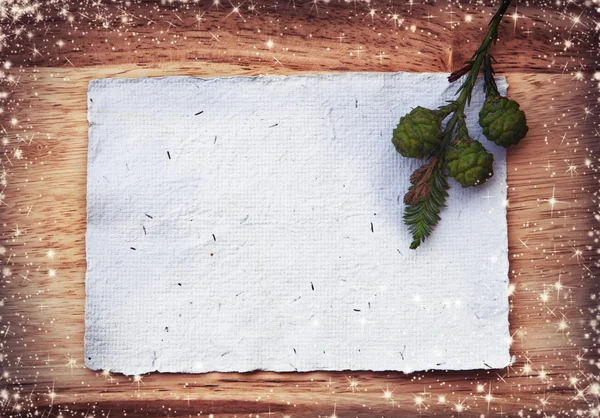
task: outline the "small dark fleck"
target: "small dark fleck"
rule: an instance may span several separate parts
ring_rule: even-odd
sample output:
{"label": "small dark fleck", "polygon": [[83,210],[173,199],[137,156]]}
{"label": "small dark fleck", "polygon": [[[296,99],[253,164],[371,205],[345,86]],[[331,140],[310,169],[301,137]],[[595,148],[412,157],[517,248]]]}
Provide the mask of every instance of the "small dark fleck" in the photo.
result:
{"label": "small dark fleck", "polygon": [[130,249],[135,251],[136,249],[137,248],[131,247],[130,248]]}
{"label": "small dark fleck", "polygon": [[171,159],[170,153],[171,152],[167,151],[168,158]]}
{"label": "small dark fleck", "polygon": [[210,253],[211,258],[213,255],[214,257],[214,253]]}
{"label": "small dark fleck", "polygon": [[215,234],[212,234],[213,239],[216,243],[216,239]]}
{"label": "small dark fleck", "polygon": [[484,363],[486,362],[482,363],[490,369],[492,369],[492,367],[486,363]]}
{"label": "small dark fleck", "polygon": [[355,100],[355,108],[359,107],[358,106],[358,100]]}
{"label": "small dark fleck", "polygon": [[270,128],[278,126],[278,124],[278,123],[275,124],[268,127]]}
{"label": "small dark fleck", "polygon": [[352,309],[356,312],[361,312],[361,310],[359,309]]}
{"label": "small dark fleck", "polygon": [[203,111],[200,111],[194,114],[195,116],[199,115],[203,113]]}
{"label": "small dark fleck", "polygon": [[371,221],[371,231],[373,234],[374,230],[373,223]]}
{"label": "small dark fleck", "polygon": [[165,332],[169,332],[169,328],[167,327],[165,327]]}
{"label": "small dark fleck", "polygon": [[369,310],[371,307],[371,305],[369,301],[368,304]]}
{"label": "small dark fleck", "polygon": [[230,353],[230,351],[228,351],[224,353],[220,356],[222,357]]}
{"label": "small dark fleck", "polygon": [[182,286],[182,284],[180,283],[178,283],[178,286]]}
{"label": "small dark fleck", "polygon": [[314,287],[314,285],[311,281],[311,287],[313,291],[315,290]]}
{"label": "small dark fleck", "polygon": [[145,235],[147,235],[147,232],[145,226],[143,226],[143,230]]}
{"label": "small dark fleck", "polygon": [[147,214],[145,214],[145,216],[151,219],[153,219],[153,217],[151,215]]}
{"label": "small dark fleck", "polygon": [[129,170],[128,165],[126,162],[126,168],[128,172]]}
{"label": "small dark fleck", "polygon": [[215,136],[214,140],[214,144],[216,144],[217,140],[217,136]]}
{"label": "small dark fleck", "polygon": [[293,348],[294,353],[297,354],[297,352],[295,348]]}
{"label": "small dark fleck", "polygon": [[93,102],[92,97],[91,99],[90,97],[90,102],[94,103]]}

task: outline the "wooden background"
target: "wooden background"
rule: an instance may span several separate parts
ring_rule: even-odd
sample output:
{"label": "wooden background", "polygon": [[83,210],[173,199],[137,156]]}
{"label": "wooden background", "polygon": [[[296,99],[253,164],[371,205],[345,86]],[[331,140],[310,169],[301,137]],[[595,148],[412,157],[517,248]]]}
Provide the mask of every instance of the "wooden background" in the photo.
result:
{"label": "wooden background", "polygon": [[83,367],[85,244],[85,198],[87,143],[86,86],[92,78],[179,75],[213,76],[356,71],[410,71],[449,72],[458,68],[477,46],[495,5],[382,3],[368,6],[362,3],[323,2],[289,3],[244,3],[236,12],[233,4],[150,2],[41,8],[2,23],[8,37],[2,50],[6,96],[2,96],[2,172],[0,258],[3,266],[1,315],[2,413],[6,416],[115,416],[317,416],[360,417],[385,416],[529,416],[586,414],[596,406],[600,390],[594,378],[596,356],[594,278],[598,271],[595,225],[598,139],[598,93],[593,70],[597,62],[597,37],[586,32],[592,23],[574,24],[569,11],[518,5],[518,20],[508,17],[501,27],[497,72],[508,77],[510,96],[520,102],[531,128],[526,140],[509,152],[509,235],[513,366],[503,370],[403,374],[370,372],[210,374],[204,375],[152,374],[136,378],[90,371]]}

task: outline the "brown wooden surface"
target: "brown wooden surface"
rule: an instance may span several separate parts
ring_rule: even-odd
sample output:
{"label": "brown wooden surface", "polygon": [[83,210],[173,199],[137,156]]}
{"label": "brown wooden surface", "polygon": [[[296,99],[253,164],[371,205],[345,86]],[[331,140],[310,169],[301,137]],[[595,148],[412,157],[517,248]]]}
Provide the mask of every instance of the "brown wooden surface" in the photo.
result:
{"label": "brown wooden surface", "polygon": [[[509,153],[509,243],[511,266],[511,326],[515,364],[506,370],[403,374],[373,372],[210,374],[206,375],[150,374],[138,382],[128,377],[91,372],[83,367],[85,241],[85,197],[87,142],[86,85],[92,78],[179,75],[211,76],[346,71],[451,71],[471,54],[493,9],[473,10],[455,5],[451,24],[448,5],[387,5],[371,20],[366,6],[340,3],[318,4],[318,11],[307,4],[258,5],[255,13],[241,7],[242,17],[228,14],[233,7],[210,8],[210,4],[179,4],[170,7],[147,1],[127,8],[109,7],[99,19],[97,9],[72,7],[67,13],[49,11],[41,23],[25,16],[21,23],[32,31],[31,48],[10,44],[3,52],[13,65],[6,72],[11,93],[3,102],[3,183],[0,238],[0,258],[3,267],[1,312],[3,384],[7,392],[0,409],[6,417],[38,409],[39,414],[72,416],[177,416],[200,415],[231,416],[337,416],[342,417],[463,415],[510,416],[576,415],[578,409],[588,410],[598,394],[588,362],[596,357],[594,337],[586,338],[597,301],[591,298],[597,268],[593,230],[597,180],[594,173],[598,150],[597,91],[590,81],[596,58],[590,51],[591,41],[582,34],[567,51],[555,32],[573,24],[558,14],[531,7],[519,7],[519,14],[528,17],[502,25],[497,71],[509,79],[509,95],[520,102],[528,117],[530,131],[526,139]],[[400,12],[405,20],[399,28],[388,14]],[[465,23],[467,13],[473,13],[473,22]],[[382,395],[391,390],[393,402]],[[194,17],[208,10],[200,22]]]}

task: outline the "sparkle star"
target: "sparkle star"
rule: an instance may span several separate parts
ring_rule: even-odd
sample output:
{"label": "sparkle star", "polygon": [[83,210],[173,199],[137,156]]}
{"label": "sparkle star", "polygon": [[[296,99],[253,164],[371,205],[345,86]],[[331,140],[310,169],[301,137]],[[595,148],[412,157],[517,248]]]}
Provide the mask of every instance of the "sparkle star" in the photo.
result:
{"label": "sparkle star", "polygon": [[359,384],[358,380],[357,380],[353,378],[347,377],[348,382],[349,380],[348,390],[349,388],[352,392],[353,394],[357,389]]}
{"label": "sparkle star", "polygon": [[376,14],[377,10],[372,8],[367,15],[367,16],[371,17],[373,23],[375,16],[376,18]]}
{"label": "sparkle star", "polygon": [[227,15],[226,15],[224,19],[226,19],[233,14],[235,14],[244,19],[242,15],[241,16],[240,8],[241,4],[237,6],[234,6],[230,1],[232,8],[231,12]]}
{"label": "sparkle star", "polygon": [[382,398],[386,400],[387,401],[394,403],[393,395],[393,391],[390,391],[389,388],[386,388],[383,392]]}
{"label": "sparkle star", "polygon": [[557,291],[557,301],[559,298],[560,291],[565,287],[562,284],[561,280],[561,276],[559,272],[559,277],[557,282],[555,282],[554,286]]}
{"label": "sparkle star", "polygon": [[548,399],[549,401],[550,396],[546,396],[548,397],[539,398],[540,405],[542,406],[542,410],[549,404]]}
{"label": "sparkle star", "polygon": [[414,402],[415,406],[417,406],[419,410],[419,412],[421,412],[423,405],[424,407],[425,401],[424,397],[419,394],[420,395],[414,395]]}
{"label": "sparkle star", "polygon": [[204,15],[207,13],[205,12],[201,13],[203,14],[196,15],[196,21],[199,27],[202,22],[206,20],[204,17]]}
{"label": "sparkle star", "polygon": [[400,17],[400,15],[396,13],[392,13],[390,19],[387,21],[391,21],[394,23],[395,27],[397,27],[401,26],[404,21],[404,19]]}
{"label": "sparkle star", "polygon": [[491,393],[491,384],[488,390],[488,391],[488,392],[485,396],[485,397],[487,404],[487,410],[489,414],[490,406],[491,402],[495,399],[494,398]]}
{"label": "sparkle star", "polygon": [[139,375],[134,375],[133,380],[133,384],[135,384],[137,383],[139,389],[140,385],[141,384],[145,384],[142,382],[143,376]]}
{"label": "sparkle star", "polygon": [[551,218],[553,214],[554,206],[558,203],[563,203],[565,202],[558,201],[555,197],[555,186],[553,186],[552,194],[550,198],[548,199],[542,199],[539,201],[546,202],[550,205],[551,213]]}
{"label": "sparkle star", "polygon": [[573,253],[574,253],[572,257],[570,258],[576,258],[576,261],[579,262],[583,259],[583,251],[578,248],[572,247]]}
{"label": "sparkle star", "polygon": [[68,361],[65,367],[70,367],[72,373],[74,368],[77,367],[76,364],[77,363],[76,359],[73,358],[67,355],[65,355]]}
{"label": "sparkle star", "polygon": [[566,318],[563,313],[563,319],[562,317],[557,326],[558,331],[563,332],[567,329],[569,328]]}
{"label": "sparkle star", "polygon": [[573,178],[573,174],[578,175],[577,170],[577,166],[576,166],[572,164],[567,160],[565,160],[565,164],[566,162],[568,169],[567,167],[566,173],[570,173],[571,177],[572,178]]}
{"label": "sparkle star", "polygon": [[538,374],[538,378],[543,382],[547,382],[547,372],[545,371],[543,365],[542,367]]}
{"label": "sparkle star", "polygon": [[525,363],[522,369],[522,371],[521,375],[528,375],[532,373],[533,369],[531,363],[527,362],[528,363]]}
{"label": "sparkle star", "polygon": [[459,400],[456,404],[455,402],[454,405],[456,412],[460,413],[464,411],[465,407],[464,406],[464,402],[467,400],[460,401],[460,397]]}

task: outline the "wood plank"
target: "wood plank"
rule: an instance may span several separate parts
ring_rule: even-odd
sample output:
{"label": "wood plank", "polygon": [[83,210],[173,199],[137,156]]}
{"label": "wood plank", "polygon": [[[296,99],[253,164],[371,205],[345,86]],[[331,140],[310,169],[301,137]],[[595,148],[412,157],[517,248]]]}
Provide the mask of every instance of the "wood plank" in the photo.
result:
{"label": "wood plank", "polygon": [[[20,392],[24,404],[57,414],[60,406],[69,409],[69,414],[95,411],[97,416],[127,412],[127,416],[188,416],[200,413],[226,417],[271,413],[299,416],[372,416],[426,416],[456,414],[486,414],[570,411],[587,406],[568,379],[573,376],[581,380],[576,387],[585,388],[587,364],[576,359],[587,345],[582,337],[587,324],[575,319],[597,303],[587,296],[594,283],[589,278],[597,268],[589,262],[595,256],[588,233],[593,221],[590,191],[596,186],[593,171],[586,166],[586,149],[598,149],[593,127],[582,108],[594,106],[593,97],[569,75],[508,73],[509,95],[520,102],[528,117],[530,132],[521,145],[509,151],[509,242],[511,266],[511,326],[515,364],[507,369],[412,374],[360,372],[312,373],[213,373],[205,375],[149,374],[139,382],[120,375],[109,376],[83,368],[85,245],[85,199],[87,144],[86,95],[88,81],[94,78],[182,75],[205,76],[306,73],[288,68],[274,67],[270,61],[252,64],[251,69],[229,63],[185,63],[25,69],[21,73],[19,89],[11,96],[18,122],[5,124],[5,153],[1,161],[7,173],[1,233],[4,271],[2,317],[4,321],[3,364],[10,393]],[[386,390],[392,391],[393,402],[382,397]],[[540,401],[550,395],[549,405]]]}
{"label": "wood plank", "polygon": [[[265,73],[282,69],[312,71],[451,71],[460,67],[478,46],[497,5],[472,5],[468,2],[421,4],[412,1],[387,5],[371,5],[367,2],[316,0],[307,3],[293,0],[281,4],[263,1],[244,3],[234,12],[234,4],[221,0],[182,1],[133,1],[128,7],[118,2],[74,2],[59,8],[44,8],[41,23],[36,13],[21,16],[18,22],[23,25],[19,33],[27,35],[26,47],[20,42],[11,43],[2,51],[14,66],[81,66],[193,61],[228,64],[243,67],[263,66]],[[514,19],[507,15],[499,31],[502,48],[496,69],[501,72],[545,72],[558,73],[594,70],[597,59],[586,22],[575,24],[566,14],[532,5],[520,3]],[[556,35],[562,32],[569,33],[568,40]]]}

